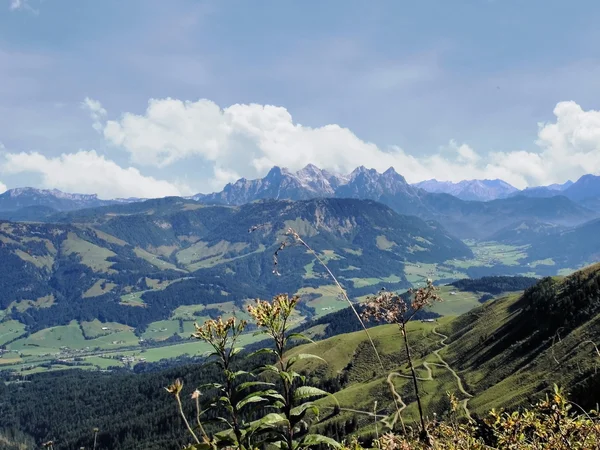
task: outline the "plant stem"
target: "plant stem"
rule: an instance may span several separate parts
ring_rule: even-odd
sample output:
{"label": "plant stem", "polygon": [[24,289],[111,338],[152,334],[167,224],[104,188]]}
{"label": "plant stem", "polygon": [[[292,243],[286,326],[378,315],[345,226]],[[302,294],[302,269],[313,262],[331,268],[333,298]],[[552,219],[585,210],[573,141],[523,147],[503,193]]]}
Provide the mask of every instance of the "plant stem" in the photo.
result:
{"label": "plant stem", "polygon": [[184,421],[188,430],[191,434],[197,443],[200,444],[200,442],[198,438],[192,429],[183,411],[183,409],[181,401],[179,394],[175,395],[178,405],[180,414]]}
{"label": "plant stem", "polygon": [[[225,368],[226,380],[226,395],[230,402],[231,408],[231,413],[233,429],[238,444],[238,448],[243,448],[242,441],[242,435],[239,424],[238,416],[238,412],[236,406],[233,402],[234,392],[234,388],[233,384],[229,375],[231,372],[229,368],[230,360],[228,356],[224,352],[222,355],[223,367]],[[230,351],[229,357],[231,353]]]}
{"label": "plant stem", "polygon": [[207,442],[211,441],[210,440],[207,435],[204,429],[200,419],[200,410],[199,399],[197,396],[195,400],[196,403],[197,417],[196,417],[199,428],[200,429],[204,439]]}
{"label": "plant stem", "polygon": [[421,425],[423,435],[426,435],[426,428],[422,406],[419,393],[417,378],[414,368],[410,351],[406,330],[406,322],[402,321],[399,325],[401,330],[405,346],[406,353],[413,381],[417,402]]}
{"label": "plant stem", "polygon": [[382,361],[370,334],[367,329],[362,319],[353,305],[345,291],[337,279],[334,275],[329,268],[314,250],[295,232],[294,233],[295,237],[303,246],[309,250],[309,251],[325,269],[336,284],[342,295],[349,305],[360,323],[368,338],[374,350],[380,365],[383,370],[384,368]]}

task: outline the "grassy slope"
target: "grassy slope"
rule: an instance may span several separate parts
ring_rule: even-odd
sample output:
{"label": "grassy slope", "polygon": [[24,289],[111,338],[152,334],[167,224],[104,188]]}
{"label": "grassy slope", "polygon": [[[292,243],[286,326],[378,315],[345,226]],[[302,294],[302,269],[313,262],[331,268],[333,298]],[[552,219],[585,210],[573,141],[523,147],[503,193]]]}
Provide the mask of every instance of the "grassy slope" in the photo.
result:
{"label": "grassy slope", "polygon": [[[442,414],[447,410],[446,391],[454,392],[464,405],[463,412],[483,414],[492,408],[520,406],[547,391],[553,382],[566,387],[572,386],[589,375],[600,361],[600,357],[591,342],[600,342],[600,315],[594,316],[569,332],[565,330],[553,344],[551,337],[533,345],[527,339],[511,340],[511,333],[523,332],[514,324],[528,323],[529,318],[520,315],[526,314],[521,294],[512,294],[485,304],[457,318],[447,317],[436,323],[409,323],[409,335],[426,415]],[[409,372],[403,352],[400,333],[394,325],[375,327],[370,331],[384,363],[385,369],[380,368],[364,332],[350,333],[293,349],[290,354],[311,353],[324,357],[327,364],[306,361],[302,369],[311,371],[317,378],[343,377],[349,381],[335,395],[342,408],[342,416],[335,421],[349,419],[352,410],[373,411],[374,400],[378,401],[378,414],[387,414],[393,411],[392,398],[386,380],[390,373],[399,372],[391,377],[395,388],[407,405],[402,415],[407,422],[417,419],[416,404],[411,380],[407,376]],[[365,427],[372,423],[373,418],[365,414],[361,422]],[[537,327],[531,326],[527,334],[535,336]],[[332,400],[322,400],[323,405],[332,405]],[[590,269],[600,274],[600,265]]]}

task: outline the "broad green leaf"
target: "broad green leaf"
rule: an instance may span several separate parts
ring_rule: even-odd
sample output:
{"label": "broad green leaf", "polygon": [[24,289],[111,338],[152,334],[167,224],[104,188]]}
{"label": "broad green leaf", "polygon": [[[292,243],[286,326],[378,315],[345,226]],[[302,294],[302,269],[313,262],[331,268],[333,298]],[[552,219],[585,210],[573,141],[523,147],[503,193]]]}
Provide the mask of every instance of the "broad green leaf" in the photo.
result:
{"label": "broad green leaf", "polygon": [[241,391],[249,387],[256,386],[276,386],[272,383],[259,381],[252,381],[248,382],[245,382],[240,384],[236,390]]}
{"label": "broad green leaf", "polygon": [[320,445],[327,445],[334,448],[342,448],[342,445],[333,439],[322,435],[316,434],[310,434],[305,436],[302,440],[300,444],[301,447],[308,447]]}
{"label": "broad green leaf", "polygon": [[294,395],[294,401],[298,401],[306,398],[328,396],[332,394],[325,391],[315,387],[307,386],[301,386],[295,390]]}
{"label": "broad green leaf", "polygon": [[276,413],[270,413],[259,419],[250,423],[250,430],[254,431],[260,429],[258,428],[272,427],[276,426],[280,424],[287,424],[287,419],[282,414]]}
{"label": "broad green leaf", "polygon": [[280,370],[277,366],[273,365],[265,365],[258,369],[262,372],[269,372],[280,373]]}
{"label": "broad green leaf", "polygon": [[250,403],[259,403],[257,402],[269,401],[265,398],[257,395],[251,395],[240,401],[237,405],[237,409],[241,409],[246,405]]}
{"label": "broad green leaf", "polygon": [[[253,392],[249,394],[240,401],[237,405],[238,409],[242,408],[246,403],[250,402],[249,398],[255,397],[267,397],[276,399],[280,400],[284,400],[283,396],[275,390],[271,389],[270,390]],[[263,400],[267,400],[265,399],[263,398]]]}
{"label": "broad green leaf", "polygon": [[293,416],[299,416],[303,414],[309,409],[316,415],[319,415],[319,408],[312,402],[307,402],[291,409],[290,414]]}

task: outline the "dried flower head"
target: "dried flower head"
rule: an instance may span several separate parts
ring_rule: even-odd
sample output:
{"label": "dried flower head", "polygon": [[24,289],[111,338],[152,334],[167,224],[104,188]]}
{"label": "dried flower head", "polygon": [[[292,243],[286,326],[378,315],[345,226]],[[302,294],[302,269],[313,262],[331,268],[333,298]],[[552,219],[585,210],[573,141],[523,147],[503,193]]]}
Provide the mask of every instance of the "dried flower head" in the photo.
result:
{"label": "dried flower head", "polygon": [[[408,311],[408,302],[398,294],[382,289],[378,295],[369,298],[363,311],[362,315],[365,320],[373,320],[378,322],[397,323],[401,323],[408,320],[405,316]],[[432,280],[428,279],[426,287],[416,290],[410,289],[408,292],[413,296],[410,305],[414,313],[436,301],[441,301],[441,297],[435,292],[438,290],[433,284]]]}
{"label": "dried flower head", "polygon": [[397,294],[387,291],[381,291],[378,295],[370,298],[369,299],[363,311],[362,315],[365,320],[372,320],[378,322],[394,323],[399,322],[408,309],[405,301]]}
{"label": "dried flower head", "polygon": [[211,319],[207,321],[201,326],[194,322],[195,331],[191,336],[197,339],[203,340],[213,345],[224,346],[230,337],[236,337],[243,332],[247,324],[245,320],[237,321],[233,316],[224,321],[220,317],[215,320]]}
{"label": "dried flower head", "polygon": [[197,389],[191,394],[191,398],[194,399],[198,399],[201,395],[201,393],[199,389]]}
{"label": "dried flower head", "polygon": [[255,306],[249,305],[248,310],[249,314],[253,317],[258,327],[267,328],[274,332],[279,332],[284,325],[284,321],[290,316],[300,299],[298,296],[289,297],[287,294],[279,294],[273,298],[272,302],[261,300],[256,300]]}
{"label": "dried flower head", "polygon": [[439,290],[439,288],[434,287],[432,279],[427,279],[427,283],[426,287],[423,287],[416,290],[410,288],[409,292],[413,295],[413,299],[411,305],[412,309],[416,311],[424,307],[429,306],[434,302],[439,302],[443,299],[435,292]]}
{"label": "dried flower head", "polygon": [[179,379],[176,379],[174,383],[165,388],[165,390],[171,394],[178,396],[182,390],[183,388],[183,384],[182,380],[178,378]]}

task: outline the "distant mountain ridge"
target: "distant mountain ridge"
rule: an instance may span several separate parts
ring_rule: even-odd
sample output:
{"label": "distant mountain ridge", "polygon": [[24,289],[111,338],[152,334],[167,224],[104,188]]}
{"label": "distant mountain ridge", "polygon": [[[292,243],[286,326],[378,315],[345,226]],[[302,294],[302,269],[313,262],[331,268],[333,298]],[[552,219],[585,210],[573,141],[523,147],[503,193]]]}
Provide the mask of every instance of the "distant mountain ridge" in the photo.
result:
{"label": "distant mountain ridge", "polygon": [[[222,191],[210,194],[198,194],[187,199],[210,205],[239,206],[259,200],[275,199],[296,201],[320,198],[350,198],[377,201],[390,207],[399,214],[416,216],[424,220],[434,220],[440,223],[453,235],[462,239],[486,239],[496,232],[518,221],[533,220],[569,227],[579,225],[600,216],[600,197],[587,199],[581,204],[564,196],[579,189],[580,180],[564,191],[556,191],[559,195],[534,198],[524,195],[510,195],[506,198],[485,201],[467,201],[446,193],[432,193],[409,183],[391,167],[383,173],[361,166],[348,175],[333,174],[310,164],[295,173],[285,168],[273,167],[265,177],[253,180],[242,179],[226,185]],[[49,222],[57,220],[51,209],[62,212],[110,205],[122,205],[127,210],[134,199],[101,200],[94,196],[64,194],[59,191],[42,191],[29,188],[21,190],[12,190],[0,196],[0,218],[12,220]],[[488,187],[507,193],[513,187],[499,180],[488,181]],[[584,178],[588,185],[594,183],[599,177]],[[468,182],[464,186],[485,186],[478,182]],[[140,202],[131,204],[131,213],[137,209]],[[584,198],[582,194],[575,198]]]}
{"label": "distant mountain ridge", "polygon": [[[454,235],[461,238],[485,238],[518,220],[537,220],[564,226],[575,226],[598,217],[597,213],[564,197],[532,198],[528,196],[512,196],[520,191],[501,180],[476,180],[448,185],[438,184],[438,191],[444,186],[463,191],[463,196],[484,197],[490,201],[468,201],[446,192],[429,192],[418,185],[411,185],[391,167],[383,173],[361,166],[348,175],[336,175],[320,169],[313,165],[309,165],[297,172],[274,166],[264,178],[252,180],[241,179],[234,183],[230,183],[220,192],[209,194],[199,194],[191,198],[203,203],[214,204],[239,205],[266,198],[298,200],[319,197],[370,199],[386,204],[400,214],[417,216],[426,220],[432,219],[444,224],[445,228]],[[425,184],[430,190],[436,182],[430,181]],[[504,195],[502,199],[491,199],[496,195]]]}
{"label": "distant mountain ridge", "polygon": [[504,181],[499,179],[489,180],[464,180],[459,182],[439,181],[432,179],[413,184],[416,186],[432,193],[444,193],[452,195],[463,200],[476,201],[488,201],[508,197],[509,195],[519,191],[517,188]]}
{"label": "distant mountain ridge", "polygon": [[57,211],[66,211],[103,206],[114,204],[140,201],[141,199],[136,198],[103,200],[98,198],[97,194],[89,194],[67,193],[61,191],[57,189],[38,189],[30,187],[22,187],[8,190],[0,195],[0,212],[15,211],[23,208],[36,207],[40,207],[51,208]]}

